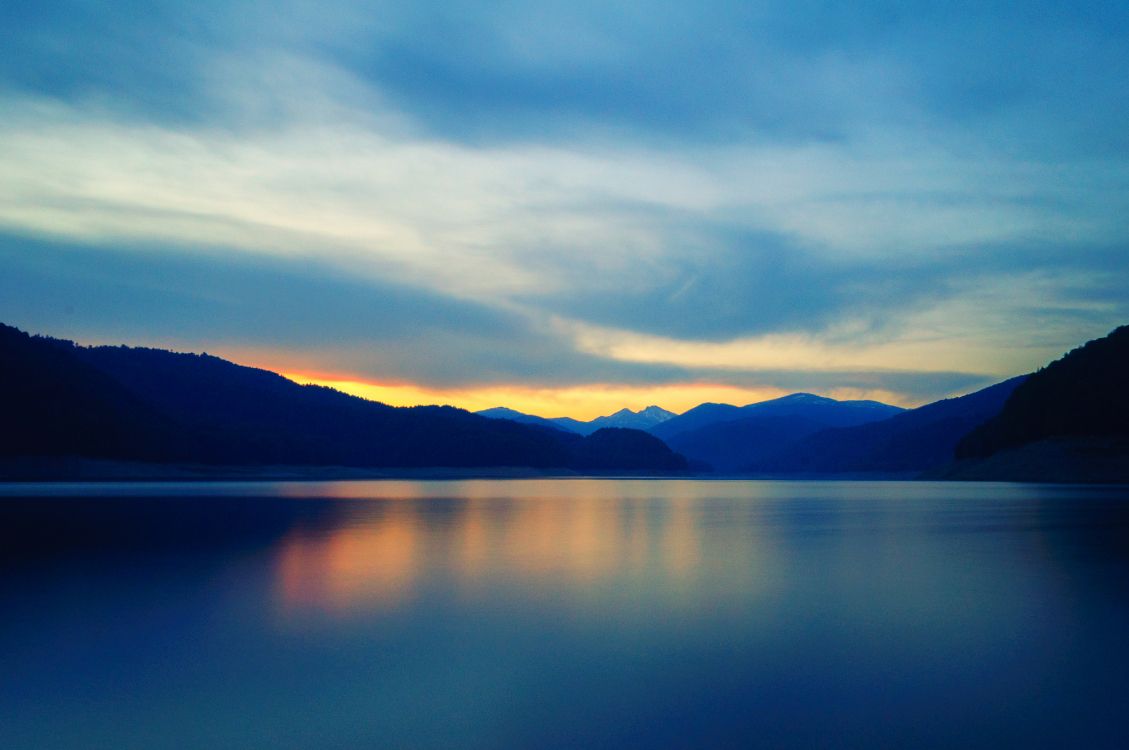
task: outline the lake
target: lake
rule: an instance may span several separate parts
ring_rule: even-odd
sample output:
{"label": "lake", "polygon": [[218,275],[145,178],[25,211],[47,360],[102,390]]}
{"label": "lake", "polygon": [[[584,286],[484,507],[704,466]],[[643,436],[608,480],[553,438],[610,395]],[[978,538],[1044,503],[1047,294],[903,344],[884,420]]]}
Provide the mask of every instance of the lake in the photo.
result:
{"label": "lake", "polygon": [[1129,488],[959,483],[610,480],[531,480],[0,485],[0,748],[562,748],[1125,747],[1129,725]]}

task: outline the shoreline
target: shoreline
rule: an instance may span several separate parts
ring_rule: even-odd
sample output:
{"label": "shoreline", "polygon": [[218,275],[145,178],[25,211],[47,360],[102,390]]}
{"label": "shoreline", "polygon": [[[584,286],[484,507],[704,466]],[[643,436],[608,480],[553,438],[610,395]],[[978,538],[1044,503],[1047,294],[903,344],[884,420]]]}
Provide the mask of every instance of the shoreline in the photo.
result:
{"label": "shoreline", "polygon": [[43,458],[0,459],[0,484],[51,482],[56,483],[119,482],[306,481],[520,479],[551,479],[620,478],[643,479],[711,478],[715,475],[704,475],[688,472],[668,472],[618,470],[604,472],[522,467],[373,467],[286,465],[247,465],[161,464],[78,458]]}
{"label": "shoreline", "polygon": [[1085,471],[1062,474],[1014,471],[1018,475],[1006,478],[966,469],[955,471],[953,467],[923,472],[863,472],[828,474],[751,474],[684,471],[680,472],[632,471],[628,470],[590,471],[525,467],[354,467],[344,466],[163,464],[68,457],[22,457],[0,459],[0,486],[42,483],[70,484],[95,483],[198,482],[297,482],[406,480],[417,481],[499,480],[514,479],[606,479],[732,481],[769,481],[950,482],[954,483],[985,482],[1051,484],[1129,484],[1122,471]]}

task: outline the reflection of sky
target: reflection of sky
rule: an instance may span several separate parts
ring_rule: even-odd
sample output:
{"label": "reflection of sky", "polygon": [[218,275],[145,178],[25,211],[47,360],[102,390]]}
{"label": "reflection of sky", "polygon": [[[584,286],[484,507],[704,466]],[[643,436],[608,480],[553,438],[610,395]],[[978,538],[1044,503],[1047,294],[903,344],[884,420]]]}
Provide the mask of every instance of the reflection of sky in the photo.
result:
{"label": "reflection of sky", "polygon": [[1123,3],[743,3],[519,3],[293,0],[93,5],[75,0],[14,1],[0,9],[0,259],[0,319],[29,329],[91,341],[141,343],[204,350],[322,380],[354,384],[391,401],[450,400],[478,407],[494,402],[584,416],[609,409],[598,394],[617,388],[617,407],[659,399],[676,409],[727,391],[734,402],[791,390],[869,394],[911,404],[1024,372],[1126,320],[1128,142],[1125,135],[1129,21]]}
{"label": "reflection of sky", "polygon": [[[974,532],[999,522],[1038,530],[1042,511],[1029,505],[1030,491],[1000,487],[989,511],[984,508],[982,487],[873,484],[603,480],[426,481],[298,483],[278,486],[278,491],[298,497],[330,497],[346,503],[331,526],[295,526],[278,544],[275,555],[275,597],[283,617],[307,615],[354,616],[406,607],[435,587],[447,587],[471,599],[500,589],[516,596],[581,608],[604,605],[620,596],[644,602],[653,596],[676,608],[744,606],[798,584],[869,590],[876,596],[885,586],[901,591],[897,609],[884,616],[914,622],[937,605],[930,589],[906,585],[929,578],[946,579],[962,566],[945,558],[936,544],[909,545],[906,538],[929,539],[931,535],[970,534],[969,545],[993,541]],[[970,597],[997,584],[966,569]],[[1040,537],[1035,535],[1007,554],[1043,555]],[[827,567],[813,567],[811,549],[817,549]],[[891,496],[888,488],[897,486],[904,496]],[[940,490],[946,502],[939,504],[933,496]]]}
{"label": "reflection of sky", "polygon": [[1129,614],[1123,591],[1129,564],[1126,488],[987,484],[531,480],[444,482],[155,483],[148,485],[0,486],[0,539],[6,567],[0,567],[0,716],[0,746],[7,748],[364,747],[838,747],[1036,746],[1112,748],[1123,746],[1129,653],[1123,647]]}

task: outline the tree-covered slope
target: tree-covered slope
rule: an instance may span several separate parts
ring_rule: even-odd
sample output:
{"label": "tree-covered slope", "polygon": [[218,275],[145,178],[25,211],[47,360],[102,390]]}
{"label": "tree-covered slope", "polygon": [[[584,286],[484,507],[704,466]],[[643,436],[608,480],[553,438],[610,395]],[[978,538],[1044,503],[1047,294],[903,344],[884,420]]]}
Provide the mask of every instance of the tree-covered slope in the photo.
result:
{"label": "tree-covered slope", "polygon": [[1129,437],[1129,326],[1122,326],[1103,338],[1091,341],[1038,371],[1016,388],[999,413],[962,439],[955,450],[958,459],[985,458],[1004,450],[1016,448],[1049,438],[1074,437]]}
{"label": "tree-covered slope", "polygon": [[288,464],[372,467],[476,467],[519,466],[536,468],[666,470],[678,463],[655,449],[645,432],[613,445],[615,459],[599,457],[601,443],[554,429],[483,417],[450,407],[395,408],[321,387],[299,385],[272,372],[242,366],[211,356],[124,347],[81,347],[70,342],[30,336],[6,325],[0,332],[0,406],[9,417],[0,456],[71,456],[162,462],[256,465]]}
{"label": "tree-covered slope", "polygon": [[747,465],[747,469],[758,473],[789,474],[915,473],[946,465],[953,460],[955,446],[965,434],[999,412],[1007,398],[1023,380],[1021,376],[964,396],[942,400],[906,411],[884,420],[851,427],[823,430],[813,434],[761,461]]}

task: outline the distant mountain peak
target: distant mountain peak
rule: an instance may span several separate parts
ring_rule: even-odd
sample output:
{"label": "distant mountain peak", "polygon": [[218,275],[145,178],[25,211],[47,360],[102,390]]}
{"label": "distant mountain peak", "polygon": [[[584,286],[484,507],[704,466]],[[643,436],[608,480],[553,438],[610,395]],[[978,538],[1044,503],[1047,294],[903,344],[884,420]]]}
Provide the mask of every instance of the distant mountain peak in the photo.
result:
{"label": "distant mountain peak", "polygon": [[841,406],[871,409],[877,409],[892,413],[904,411],[900,408],[872,400],[840,400],[806,392],[798,392],[792,394],[746,405],[742,408],[748,410],[766,407],[815,406]]}
{"label": "distant mountain peak", "polygon": [[777,402],[827,402],[836,400],[806,392],[797,392],[774,400]]}
{"label": "distant mountain peak", "polygon": [[579,432],[570,424],[571,420],[549,419],[523,413],[513,409],[499,406],[474,412],[478,415],[493,419],[504,419],[525,424],[532,424],[570,432]]}
{"label": "distant mountain peak", "polygon": [[593,429],[598,429],[606,427],[617,427],[647,430],[676,416],[675,414],[655,405],[651,405],[636,412],[625,407],[611,415],[596,418],[587,424]]}
{"label": "distant mountain peak", "polygon": [[805,392],[800,392],[739,407],[727,404],[703,403],[674,418],[670,418],[655,425],[650,431],[661,439],[668,440],[679,434],[721,423],[752,417],[785,417],[805,419],[820,423],[828,427],[846,426],[885,418],[903,412],[902,408],[871,401],[841,401]]}
{"label": "distant mountain peak", "polygon": [[474,412],[480,415],[498,418],[504,418],[514,416],[528,416],[522,414],[522,413],[504,406],[498,406]]}
{"label": "distant mountain peak", "polygon": [[585,422],[565,417],[546,419],[522,413],[506,407],[497,407],[476,412],[480,415],[497,419],[507,419],[520,422],[542,424],[586,435],[607,427],[636,429],[645,431],[652,427],[672,418],[677,415],[656,405],[651,405],[637,412],[625,407],[614,413]]}

